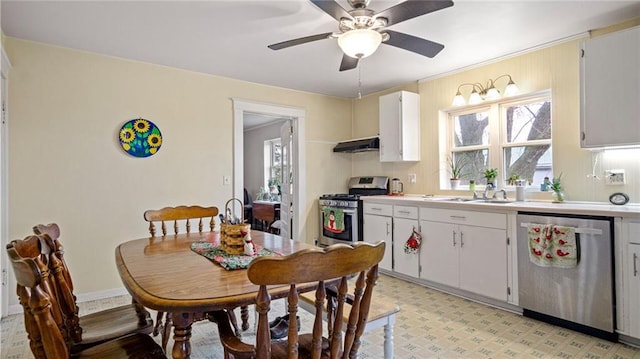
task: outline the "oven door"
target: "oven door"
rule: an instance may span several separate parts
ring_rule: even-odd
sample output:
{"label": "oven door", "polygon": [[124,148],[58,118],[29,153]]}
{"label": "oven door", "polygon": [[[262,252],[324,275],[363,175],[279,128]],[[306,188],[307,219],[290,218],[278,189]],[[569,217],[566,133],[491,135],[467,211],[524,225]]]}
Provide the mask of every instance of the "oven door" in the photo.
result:
{"label": "oven door", "polygon": [[320,237],[318,243],[321,246],[326,246],[338,243],[352,244],[358,240],[358,213],[356,208],[344,208],[324,206],[320,205]]}

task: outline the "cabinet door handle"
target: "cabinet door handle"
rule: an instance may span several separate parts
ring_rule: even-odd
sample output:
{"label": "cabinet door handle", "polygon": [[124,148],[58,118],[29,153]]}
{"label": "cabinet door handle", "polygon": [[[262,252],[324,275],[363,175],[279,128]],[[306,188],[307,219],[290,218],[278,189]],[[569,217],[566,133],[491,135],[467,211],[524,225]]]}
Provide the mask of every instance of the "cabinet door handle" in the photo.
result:
{"label": "cabinet door handle", "polygon": [[386,224],[387,237],[390,233],[389,226],[389,225],[388,221]]}
{"label": "cabinet door handle", "polygon": [[637,262],[638,257],[636,253],[634,253],[633,257],[633,261],[634,277],[638,275]]}
{"label": "cabinet door handle", "polygon": [[464,246],[463,237],[463,232],[461,232],[460,235],[460,247],[463,247]]}
{"label": "cabinet door handle", "polygon": [[455,248],[456,244],[456,231],[453,231],[453,245]]}

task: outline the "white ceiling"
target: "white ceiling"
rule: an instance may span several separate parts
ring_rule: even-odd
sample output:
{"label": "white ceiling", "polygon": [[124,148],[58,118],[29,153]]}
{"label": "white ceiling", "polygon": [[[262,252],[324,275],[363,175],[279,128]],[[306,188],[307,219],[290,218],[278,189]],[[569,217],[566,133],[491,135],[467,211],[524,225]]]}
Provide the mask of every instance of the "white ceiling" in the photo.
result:
{"label": "white ceiling", "polygon": [[[25,1],[1,0],[1,24],[5,35],[30,40],[264,84],[348,98],[358,97],[360,72],[362,95],[449,72],[560,40],[640,16],[640,1],[572,1],[486,1],[472,0],[454,1],[454,6],[391,26],[395,30],[445,44],[444,50],[432,59],[384,44],[371,56],[361,61],[358,69],[342,72],[338,71],[342,54],[335,39],[326,39],[277,51],[269,50],[266,45],[295,38],[338,30],[337,21],[306,0],[270,1],[219,0],[215,1]],[[401,1],[372,0],[368,8],[381,11]],[[338,0],[344,8],[351,9],[345,0]]]}

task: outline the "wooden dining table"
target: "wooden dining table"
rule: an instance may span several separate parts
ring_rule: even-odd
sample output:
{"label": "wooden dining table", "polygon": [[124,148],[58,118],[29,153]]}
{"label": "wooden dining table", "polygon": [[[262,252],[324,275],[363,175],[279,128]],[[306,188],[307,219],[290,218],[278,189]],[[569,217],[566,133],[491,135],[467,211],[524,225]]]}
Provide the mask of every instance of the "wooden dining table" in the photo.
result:
{"label": "wooden dining table", "polygon": [[[172,235],[131,240],[120,244],[115,251],[116,264],[123,284],[135,301],[150,309],[172,313],[174,332],[173,358],[189,358],[191,351],[190,341],[192,324],[196,321],[206,319],[209,312],[254,304],[259,287],[249,282],[246,269],[227,270],[218,264],[191,250],[191,243],[211,240],[213,236],[209,232]],[[286,255],[313,246],[303,242],[286,239],[274,234],[251,230],[251,237],[256,245]],[[288,294],[289,285],[269,287],[272,299],[282,298]]]}

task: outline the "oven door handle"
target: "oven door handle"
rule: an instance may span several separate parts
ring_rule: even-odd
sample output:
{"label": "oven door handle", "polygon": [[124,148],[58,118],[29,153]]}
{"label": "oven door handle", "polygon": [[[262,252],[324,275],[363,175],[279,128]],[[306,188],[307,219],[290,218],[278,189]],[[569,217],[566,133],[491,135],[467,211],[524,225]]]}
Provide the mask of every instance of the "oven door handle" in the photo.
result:
{"label": "oven door handle", "polygon": [[355,209],[346,209],[335,207],[324,207],[321,209],[332,209],[341,210],[343,213],[348,214],[353,214],[357,212],[357,210]]}

